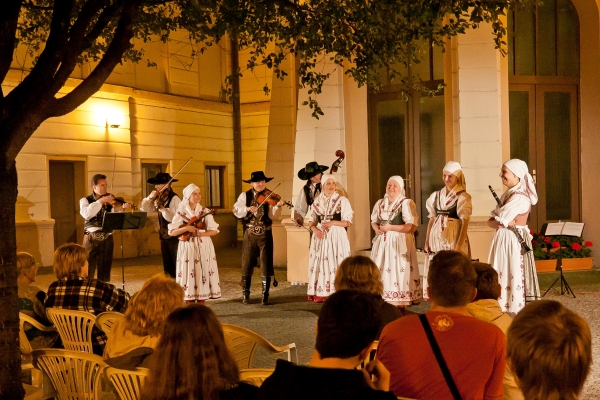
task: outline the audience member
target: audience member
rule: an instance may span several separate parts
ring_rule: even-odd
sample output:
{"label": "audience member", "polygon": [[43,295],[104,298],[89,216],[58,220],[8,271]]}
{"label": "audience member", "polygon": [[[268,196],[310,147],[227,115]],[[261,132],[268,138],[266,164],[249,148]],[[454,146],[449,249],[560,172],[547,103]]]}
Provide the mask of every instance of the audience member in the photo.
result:
{"label": "audience member", "polygon": [[274,373],[264,381],[259,390],[259,398],[263,400],[321,400],[386,399],[395,400],[395,396],[389,391],[389,373],[379,361],[370,361],[362,371],[354,369],[369,355],[381,323],[377,310],[379,306],[374,297],[367,293],[351,290],[341,290],[330,295],[322,307],[317,325],[316,348],[308,366],[300,366],[278,358]]}
{"label": "audience member", "polygon": [[[477,294],[473,302],[467,304],[467,310],[469,314],[476,318],[493,324],[500,328],[505,336],[512,321],[511,315],[502,311],[498,299],[501,294],[501,287],[499,283],[497,271],[492,268],[490,264],[477,262],[473,264],[477,274]],[[507,367],[505,373],[503,385],[504,389],[504,400],[522,400],[523,396],[515,381],[514,377],[509,367]]]}
{"label": "audience member", "polygon": [[[46,318],[44,303],[45,293],[39,288],[30,284],[36,281],[38,265],[31,254],[24,252],[19,252],[16,259],[18,275],[18,285],[19,311],[33,318],[44,325],[52,325]],[[51,347],[56,343],[58,336],[58,332],[43,332],[25,322],[24,329],[27,337],[33,349]]]}
{"label": "audience member", "polygon": [[237,364],[226,345],[222,328],[214,312],[204,305],[192,304],[186,307],[178,308],[169,315],[165,323],[163,332],[150,363],[150,372],[143,389],[142,400],[162,400],[166,399],[177,400],[233,400],[254,399],[258,388],[239,381],[239,372]]}
{"label": "audience member", "polygon": [[[404,317],[387,325],[382,332],[377,353],[377,357],[391,373],[391,388],[396,396],[423,399],[493,399],[502,397],[506,342],[502,332],[498,327],[472,317],[467,311],[466,305],[475,298],[477,276],[471,261],[462,253],[454,251],[439,251],[431,261],[428,276],[431,309],[421,316],[413,315]],[[431,346],[437,343],[445,363],[438,363]],[[443,366],[447,366],[449,373],[446,378],[442,371]],[[434,340],[430,343],[425,328],[429,331]],[[452,395],[451,385],[455,389]]]}
{"label": "audience member", "polygon": [[369,257],[359,255],[345,258],[338,268],[334,283],[335,290],[356,290],[372,294],[376,300],[382,321],[377,337],[378,338],[384,326],[393,321],[402,317],[401,310],[382,299],[383,291],[383,285],[379,268]]}
{"label": "audience member", "polygon": [[[73,243],[66,243],[57,248],[54,254],[54,270],[57,280],[50,284],[45,300],[45,308],[52,307],[84,311],[97,315],[105,311],[113,311],[122,312],[126,309],[129,299],[129,294],[111,284],[94,279],[88,279],[88,264],[86,250],[80,245]],[[106,335],[94,325],[92,335],[93,350],[95,354],[102,355],[106,341]]]}
{"label": "audience member", "polygon": [[592,340],[589,326],[583,318],[556,301],[542,300],[527,304],[517,315],[508,330],[507,341],[507,361],[515,375],[519,387],[527,400],[576,400],[581,392],[589,372],[592,361]]}
{"label": "audience member", "polygon": [[155,275],[145,282],[141,289],[133,296],[123,318],[116,321],[109,335],[105,350],[104,356],[108,358],[107,363],[119,368],[132,369],[139,367],[147,367],[149,361],[148,357],[156,347],[165,321],[169,314],[175,309],[184,305],[184,292],[180,285],[163,272]]}

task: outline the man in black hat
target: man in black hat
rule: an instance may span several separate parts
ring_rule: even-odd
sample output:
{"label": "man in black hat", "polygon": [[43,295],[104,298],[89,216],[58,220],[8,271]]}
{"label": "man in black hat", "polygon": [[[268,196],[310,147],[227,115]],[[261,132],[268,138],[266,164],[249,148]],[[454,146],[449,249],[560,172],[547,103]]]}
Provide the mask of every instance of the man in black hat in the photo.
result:
{"label": "man in black hat", "polygon": [[177,237],[170,236],[168,233],[168,225],[172,220],[181,201],[180,197],[171,189],[171,182],[177,182],[178,180],[171,177],[169,173],[160,172],[153,178],[148,179],[147,182],[155,185],[155,190],[150,193],[150,195],[142,200],[141,210],[149,213],[155,210],[158,212],[159,230],[159,234],[164,273],[175,279],[178,243],[179,241]]}
{"label": "man in black hat", "polygon": [[265,176],[263,171],[256,171],[251,173],[251,179],[242,181],[252,185],[252,189],[241,193],[233,208],[234,215],[238,218],[243,219],[244,227],[244,235],[242,261],[242,273],[243,303],[248,304],[249,300],[251,281],[255,260],[260,256],[260,265],[262,280],[262,304],[268,304],[269,293],[271,278],[274,274],[273,263],[273,238],[271,228],[273,218],[280,216],[283,200],[279,200],[274,206],[272,200],[261,205],[258,199],[267,196],[266,183],[273,179]]}
{"label": "man in black hat", "polygon": [[299,226],[303,225],[303,221],[306,214],[313,201],[321,192],[321,186],[320,182],[322,175],[322,173],[328,169],[328,166],[320,165],[315,161],[307,163],[305,167],[298,172],[298,177],[302,180],[306,180],[307,182],[303,187],[296,201],[294,209],[294,219],[297,225]]}

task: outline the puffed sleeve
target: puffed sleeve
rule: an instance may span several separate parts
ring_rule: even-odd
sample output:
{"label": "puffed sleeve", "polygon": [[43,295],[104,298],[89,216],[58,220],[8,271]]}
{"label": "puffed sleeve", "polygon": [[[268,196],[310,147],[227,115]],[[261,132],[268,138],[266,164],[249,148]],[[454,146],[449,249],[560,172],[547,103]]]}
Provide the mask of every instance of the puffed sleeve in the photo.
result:
{"label": "puffed sleeve", "polygon": [[352,224],[352,221],[354,212],[351,207],[351,205],[349,201],[346,197],[341,197],[341,217],[342,221],[346,221]]}
{"label": "puffed sleeve", "polygon": [[521,195],[513,195],[502,207],[498,206],[492,211],[491,216],[499,222],[505,227],[508,227],[508,225],[517,215],[526,213],[530,210],[531,204],[529,198]]}
{"label": "puffed sleeve", "polygon": [[472,214],[472,206],[471,197],[472,196],[465,192],[458,197],[457,206],[457,213],[460,219],[469,222]]}
{"label": "puffed sleeve", "polygon": [[426,208],[429,213],[427,218],[435,218],[436,216],[435,205],[435,201],[436,195],[438,192],[437,191],[432,193],[429,197],[426,202]]}
{"label": "puffed sleeve", "polygon": [[215,222],[215,221],[212,214],[211,216],[210,214],[205,217],[206,227],[207,225],[207,230],[213,230],[219,232],[218,228],[219,226],[219,224]]}
{"label": "puffed sleeve", "polygon": [[378,212],[379,207],[382,201],[382,199],[379,199],[375,204],[375,205],[373,208],[371,216],[371,222],[374,223],[379,223]]}
{"label": "puffed sleeve", "polygon": [[412,224],[418,227],[418,217],[416,209],[416,205],[414,201],[410,199],[408,199],[403,202],[402,207],[402,218],[405,224]]}
{"label": "puffed sleeve", "polygon": [[179,211],[177,212],[176,212],[171,223],[169,223],[168,228],[168,232],[170,236],[173,230],[178,229],[181,225],[185,223],[185,222]]}
{"label": "puffed sleeve", "polygon": [[242,192],[238,198],[236,202],[233,207],[233,214],[238,218],[242,218],[246,216],[247,215],[246,206],[246,192]]}

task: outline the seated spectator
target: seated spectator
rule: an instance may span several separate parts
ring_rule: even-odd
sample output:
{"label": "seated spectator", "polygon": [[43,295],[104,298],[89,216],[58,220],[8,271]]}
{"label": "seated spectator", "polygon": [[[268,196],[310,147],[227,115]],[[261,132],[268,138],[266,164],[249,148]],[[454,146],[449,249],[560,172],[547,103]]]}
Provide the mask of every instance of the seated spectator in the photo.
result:
{"label": "seated spectator", "polygon": [[221,325],[213,311],[204,305],[192,304],[186,307],[178,308],[169,315],[164,325],[164,329],[151,361],[149,375],[145,382],[141,399],[148,400],[180,399],[209,400],[234,400],[255,399],[257,388],[251,385],[240,382],[238,366],[226,345]]}
{"label": "seated spectator", "polygon": [[[20,312],[32,317],[42,324],[48,326],[52,324],[46,319],[44,303],[45,293],[37,287],[30,284],[36,281],[38,265],[31,254],[24,252],[19,252],[16,259],[18,275],[18,286],[19,308]],[[43,332],[25,322],[24,331],[33,349],[51,347],[56,343],[58,336],[58,332]]]}
{"label": "seated spectator", "polygon": [[[134,369],[138,367],[147,367],[148,358],[146,356],[150,355],[157,344],[166,318],[173,310],[184,305],[184,291],[175,281],[164,274],[157,274],[150,278],[135,295],[131,298],[124,317],[116,321],[109,335],[104,354],[109,364],[122,369]],[[146,351],[136,357],[131,357],[140,352],[135,350],[146,347]]]}
{"label": "seated spectator", "polygon": [[508,330],[507,341],[507,361],[525,398],[529,400],[576,400],[581,392],[589,372],[592,361],[592,340],[589,326],[583,318],[556,301],[541,300],[530,303],[517,314]]}
{"label": "seated spectator", "polygon": [[[88,271],[87,253],[83,247],[74,243],[66,243],[57,248],[54,254],[54,272],[58,280],[50,284],[44,303],[46,308],[54,307],[88,312],[97,315],[105,311],[125,312],[129,299],[129,294],[111,284],[94,279],[87,279]],[[92,335],[93,350],[95,354],[102,355],[106,341],[106,335],[94,325]]]}
{"label": "seated spectator", "polygon": [[300,366],[278,358],[274,373],[264,381],[259,390],[259,400],[334,400],[338,399],[353,400],[397,399],[393,394],[389,391],[389,373],[379,361],[370,361],[362,371],[354,369],[369,355],[381,323],[381,319],[377,310],[379,306],[374,296],[367,293],[350,290],[340,290],[329,296],[323,305],[318,319],[317,328],[316,348],[308,366]]}
{"label": "seated spectator", "polygon": [[[476,318],[493,324],[500,328],[505,336],[512,321],[511,315],[502,311],[497,299],[501,296],[501,288],[498,278],[498,273],[492,268],[490,264],[475,262],[474,265],[477,275],[477,294],[473,302],[467,304],[467,310],[469,314]],[[506,368],[503,384],[505,400],[522,400],[523,396],[515,381],[514,377],[510,369]]]}
{"label": "seated spectator", "polygon": [[378,338],[384,326],[393,321],[402,317],[401,310],[382,299],[383,291],[383,285],[380,271],[376,264],[368,257],[359,255],[346,258],[340,264],[336,273],[334,287],[338,290],[356,290],[372,294],[376,299],[378,306],[378,310],[382,320],[382,324],[379,330],[377,337]]}
{"label": "seated spectator", "polygon": [[[467,311],[467,304],[475,298],[477,276],[471,261],[462,253],[454,251],[439,251],[431,261],[428,276],[428,292],[431,303],[431,309],[422,316],[413,315],[404,317],[387,325],[382,332],[377,353],[377,357],[391,373],[391,390],[398,396],[422,399],[450,399],[459,397],[451,395],[450,386],[455,386],[457,394],[464,399],[492,399],[501,398],[503,394],[503,377],[506,363],[505,358],[506,341],[503,333],[498,327],[472,317]],[[438,345],[450,375],[446,380],[430,344],[425,328],[430,330]]]}

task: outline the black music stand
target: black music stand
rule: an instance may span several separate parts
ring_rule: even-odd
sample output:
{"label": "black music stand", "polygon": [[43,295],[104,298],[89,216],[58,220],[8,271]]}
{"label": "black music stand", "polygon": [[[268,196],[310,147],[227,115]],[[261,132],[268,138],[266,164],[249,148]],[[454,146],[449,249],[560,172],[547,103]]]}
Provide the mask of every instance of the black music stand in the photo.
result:
{"label": "black music stand", "polygon": [[121,249],[122,285],[123,291],[125,288],[124,261],[124,247],[123,230],[141,229],[145,224],[147,213],[145,212],[118,212],[108,213],[107,211],[104,215],[102,226],[102,230],[109,233],[116,229],[121,232]]}
{"label": "black music stand", "polygon": [[565,278],[563,274],[562,263],[562,259],[556,259],[556,271],[560,271],[560,276],[556,278],[549,288],[546,290],[542,296],[543,297],[548,293],[559,280],[560,278],[560,284],[561,288],[560,291],[560,295],[570,294],[573,298],[577,298],[576,297],[570,286]]}

